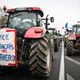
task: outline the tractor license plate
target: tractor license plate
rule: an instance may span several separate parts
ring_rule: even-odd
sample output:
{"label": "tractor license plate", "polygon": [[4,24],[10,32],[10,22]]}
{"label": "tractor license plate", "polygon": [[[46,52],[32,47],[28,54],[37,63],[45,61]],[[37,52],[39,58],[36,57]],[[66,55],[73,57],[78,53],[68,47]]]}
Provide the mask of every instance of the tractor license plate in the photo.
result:
{"label": "tractor license plate", "polygon": [[16,59],[17,61],[16,56],[16,31],[12,29],[6,28],[2,28],[4,29],[0,29],[0,65],[3,66],[16,66]]}

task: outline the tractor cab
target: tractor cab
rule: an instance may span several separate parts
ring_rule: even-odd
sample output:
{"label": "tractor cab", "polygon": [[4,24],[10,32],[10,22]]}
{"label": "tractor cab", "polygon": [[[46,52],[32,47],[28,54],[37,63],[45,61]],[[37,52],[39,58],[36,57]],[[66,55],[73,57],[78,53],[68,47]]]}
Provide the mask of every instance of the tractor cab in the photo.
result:
{"label": "tractor cab", "polygon": [[[38,7],[27,7],[23,8],[17,8],[9,9],[8,8],[7,13],[9,13],[7,25],[9,28],[16,29],[18,34],[21,35],[19,34],[23,35],[24,35],[24,34],[26,31],[27,30],[31,27],[42,27],[42,26],[47,29],[47,28],[49,24],[48,22],[49,18],[48,20],[48,16],[47,14],[46,18],[42,19],[42,18],[44,15],[42,10]],[[54,22],[54,18],[52,17],[50,17],[50,21],[53,22]],[[37,30],[41,30],[39,32],[42,30],[40,29]]]}
{"label": "tractor cab", "polygon": [[42,16],[43,18],[43,13],[41,9],[37,7],[26,7],[28,8],[24,7],[26,8],[19,8],[9,9],[8,8],[7,13],[9,13],[7,25],[9,28],[16,29],[19,34],[19,35],[25,32],[28,28],[36,26],[41,26],[40,20]]}

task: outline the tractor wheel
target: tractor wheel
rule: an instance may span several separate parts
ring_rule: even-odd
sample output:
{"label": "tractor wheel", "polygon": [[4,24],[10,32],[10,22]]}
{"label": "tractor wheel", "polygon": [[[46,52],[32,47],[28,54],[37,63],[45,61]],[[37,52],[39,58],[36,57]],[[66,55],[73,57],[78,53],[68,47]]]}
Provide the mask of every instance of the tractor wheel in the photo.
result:
{"label": "tractor wheel", "polygon": [[55,39],[54,42],[55,52],[59,51],[58,50],[57,39]]}
{"label": "tractor wheel", "polygon": [[31,74],[37,77],[49,77],[51,69],[51,56],[50,49],[48,43],[49,45],[47,37],[43,37],[45,38],[39,39],[35,42],[32,44],[30,51],[30,55],[29,59],[30,59],[29,65]]}
{"label": "tractor wheel", "polygon": [[[54,39],[51,39],[50,50],[51,48],[52,57],[54,54],[54,49],[55,51],[54,46]],[[53,60],[53,57],[52,58]]]}
{"label": "tractor wheel", "polygon": [[73,42],[69,40],[67,40],[66,43],[67,54],[68,56],[72,56],[74,51],[73,50]]}
{"label": "tractor wheel", "polygon": [[68,39],[64,38],[64,47],[66,47],[66,40]]}

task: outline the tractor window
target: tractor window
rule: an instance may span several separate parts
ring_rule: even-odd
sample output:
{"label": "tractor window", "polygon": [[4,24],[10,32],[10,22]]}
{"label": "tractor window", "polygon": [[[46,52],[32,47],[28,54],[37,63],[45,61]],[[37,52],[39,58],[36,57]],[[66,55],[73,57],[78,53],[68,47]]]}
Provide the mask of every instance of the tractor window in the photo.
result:
{"label": "tractor window", "polygon": [[76,32],[76,27],[74,27],[74,32]]}
{"label": "tractor window", "polygon": [[36,26],[36,13],[30,12],[16,12],[11,14],[10,15],[9,22],[9,26],[10,28],[19,29],[26,29],[32,26]]}
{"label": "tractor window", "polygon": [[77,27],[77,34],[80,34],[80,27]]}
{"label": "tractor window", "polygon": [[43,26],[45,29],[45,23],[40,19],[42,19],[40,15],[38,15],[37,25],[39,26]]}
{"label": "tractor window", "polygon": [[38,13],[37,18],[37,26],[41,26],[41,17]]}

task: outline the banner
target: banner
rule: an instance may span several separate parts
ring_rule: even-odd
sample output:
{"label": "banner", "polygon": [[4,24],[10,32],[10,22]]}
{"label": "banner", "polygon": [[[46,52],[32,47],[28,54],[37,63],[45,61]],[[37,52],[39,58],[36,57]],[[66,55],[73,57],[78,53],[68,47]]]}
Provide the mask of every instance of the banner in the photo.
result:
{"label": "banner", "polygon": [[0,65],[5,66],[15,66],[16,64],[16,31],[12,29],[9,29],[5,28],[7,29],[4,28],[0,30]]}

